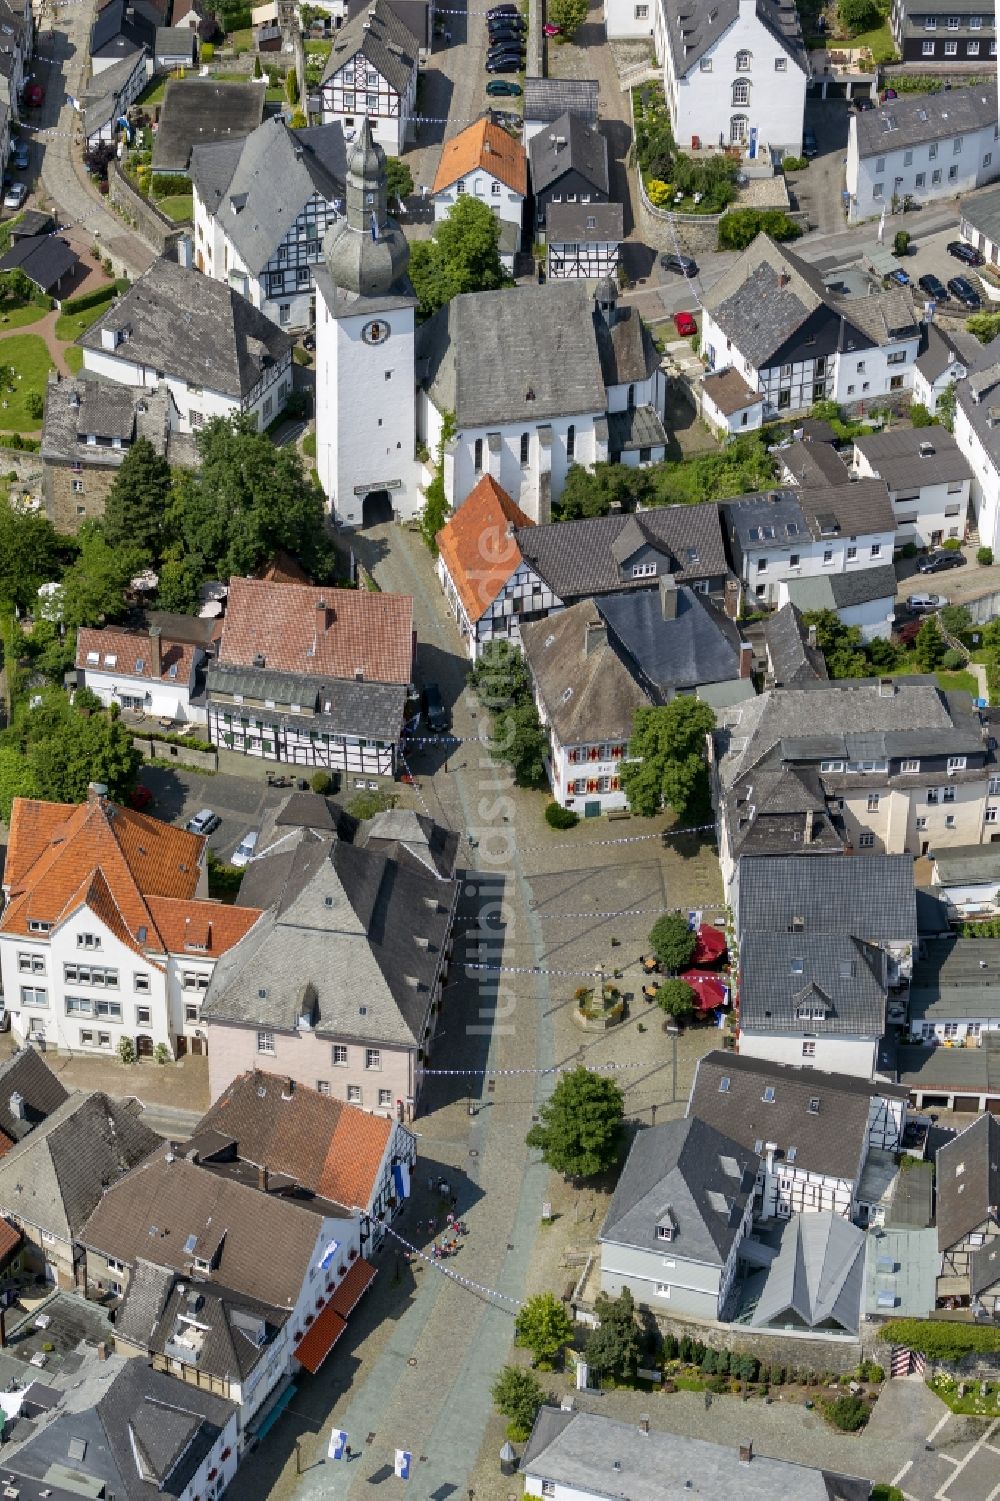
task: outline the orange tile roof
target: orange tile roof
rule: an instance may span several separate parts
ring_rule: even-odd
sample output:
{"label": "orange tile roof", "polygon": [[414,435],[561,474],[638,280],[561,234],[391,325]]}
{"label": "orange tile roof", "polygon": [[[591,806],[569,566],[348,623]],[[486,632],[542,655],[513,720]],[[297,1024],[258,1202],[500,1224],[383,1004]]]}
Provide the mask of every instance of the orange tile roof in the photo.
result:
{"label": "orange tile roof", "polygon": [[532,521],[495,481],[492,476],[484,475],[436,537],[440,554],[471,622],[477,622],[493,602],[523,560],[517,543],[507,529],[533,525]]}
{"label": "orange tile roof", "polygon": [[[148,632],[132,632],[113,628],[93,629],[82,628],[78,631],[76,661],[77,669],[114,673],[123,678],[152,681],[152,644]],[[161,643],[161,669],[158,679],[184,686],[190,682],[194,653],[194,645],[162,638]],[[97,654],[98,662],[88,661],[88,654]],[[107,664],[108,655],[116,659],[112,665]],[[136,667],[137,661],[142,663],[141,669]]]}
{"label": "orange tile roof", "polygon": [[187,901],[174,898],[150,897],[147,904],[169,953],[197,957],[201,952],[207,957],[216,958],[239,942],[263,914],[259,909],[238,907],[216,901],[198,900]]}
{"label": "orange tile roof", "polygon": [[0,931],[27,934],[30,919],[58,925],[86,903],[135,952],[166,952],[166,946],[151,909],[149,897],[173,898],[191,903],[196,891],[205,840],[138,812],[93,796],[81,806],[46,804],[16,797],[11,816],[10,848],[5,875],[10,898],[0,921]]}
{"label": "orange tile roof", "polygon": [[478,168],[482,169],[522,196],[527,194],[527,155],[523,146],[501,127],[484,118],[475,122],[446,143],[443,148],[432,190],[436,194]]}
{"label": "orange tile roof", "polygon": [[0,1265],[6,1264],[20,1248],[23,1242],[23,1233],[0,1216]]}
{"label": "orange tile roof", "polygon": [[5,1156],[13,1147],[15,1143],[9,1138],[5,1132],[0,1131],[0,1157]]}
{"label": "orange tile roof", "polygon": [[231,579],[218,661],[251,669],[259,655],[268,671],[353,680],[359,670],[368,681],[407,685],[412,679],[413,651],[413,600],[408,596],[265,582],[246,578]]}
{"label": "orange tile roof", "polygon": [[357,1258],[352,1264],[332,1296],[331,1303],[334,1309],[342,1318],[347,1319],[376,1274],[376,1268],[363,1258]]}
{"label": "orange tile roof", "polygon": [[318,1372],[333,1346],[347,1327],[346,1321],[334,1311],[332,1298],[319,1314],[294,1351],[295,1357],[304,1368],[314,1375]]}

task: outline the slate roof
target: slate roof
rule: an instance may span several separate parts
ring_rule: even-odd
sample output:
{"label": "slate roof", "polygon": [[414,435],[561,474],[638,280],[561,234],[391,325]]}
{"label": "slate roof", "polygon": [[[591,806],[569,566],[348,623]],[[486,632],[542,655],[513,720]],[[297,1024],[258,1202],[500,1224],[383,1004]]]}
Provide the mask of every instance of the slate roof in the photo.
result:
{"label": "slate roof", "polygon": [[124,57],[145,48],[152,48],[157,26],[161,23],[162,17],[148,13],[148,7],[134,5],[128,0],[110,0],[107,4],[97,10],[91,29],[89,50],[91,58]]}
{"label": "slate roof", "polygon": [[[954,364],[964,371],[964,357],[956,341],[936,324],[924,324],[921,340],[921,348],[915,366],[932,386]],[[1000,191],[996,197],[1000,207]]]}
{"label": "slate roof", "polygon": [[588,125],[580,116],[567,111],[530,139],[528,149],[532,189],[536,195],[549,190],[568,172],[576,172],[598,192],[606,196],[610,185],[608,146],[607,140],[596,127]]}
{"label": "slate roof", "polygon": [[563,746],[610,739],[625,742],[630,737],[635,709],[649,705],[650,697],[610,644],[595,601],[584,600],[545,619],[521,624],[522,648],[545,711],[545,717]]}
{"label": "slate roof", "polygon": [[983,191],[976,192],[973,196],[961,199],[958,206],[960,219],[968,222],[977,230],[995,243],[1000,239],[1000,187],[994,187]]}
{"label": "slate roof", "polygon": [[917,932],[912,856],[904,854],[871,855],[859,860],[822,860],[764,857],[748,861],[741,869],[737,929],[742,936],[751,933],[785,934],[793,920],[801,919],[803,936],[852,934],[868,943],[916,943]]}
{"label": "slate roof", "polygon": [[0,1160],[0,1209],[64,1242],[77,1239],[86,1220],[100,1200],[101,1195],[161,1144],[161,1138],[143,1123],[137,1110],[130,1104],[98,1092],[73,1093]]}
{"label": "slate roof", "polygon": [[809,634],[798,608],[790,603],[765,618],[761,626],[767,655],[769,676],[775,687],[799,687],[814,681],[827,679],[828,675],[824,657],[816,647],[809,644]]}
{"label": "slate roof", "polygon": [[1000,1018],[1000,940],[963,938],[953,934],[944,938],[923,940],[915,956],[909,995],[909,1019],[933,1022],[960,1019]]}
{"label": "slate roof", "polygon": [[196,78],[168,80],[153,146],[153,171],[187,173],[193,148],[210,141],[247,136],[262,123],[267,79],[232,83]]}
{"label": "slate roof", "polygon": [[852,114],[852,129],[856,131],[858,156],[864,159],[976,131],[997,121],[997,87],[995,79],[990,82],[931,95],[919,94],[899,96],[878,109]]}
{"label": "slate roof", "polygon": [[[757,1151],[757,1143],[776,1142],[779,1163],[795,1147],[795,1163],[803,1170],[852,1180],[858,1175],[867,1142],[869,1109],[872,1098],[905,1099],[908,1091],[902,1086],[841,1074],[778,1063],[717,1049],[705,1055],[697,1065],[686,1114],[702,1120],[748,1149]],[[774,1092],[773,1100],[762,1099],[769,1086]]]}
{"label": "slate roof", "polygon": [[610,412],[607,417],[609,445],[609,453],[613,455],[644,450],[653,450],[659,447],[665,447],[670,439],[661,418],[652,406],[644,404],[621,411]]}
{"label": "slate roof", "polygon": [[508,131],[484,117],[472,123],[444,144],[431,192],[438,193],[480,168],[522,197],[527,194],[527,156],[524,148]]}
{"label": "slate roof", "polygon": [[396,1127],[395,1122],[296,1083],[289,1095],[287,1079],[253,1069],[236,1077],[192,1131],[191,1148],[200,1151],[204,1161],[212,1152],[202,1147],[203,1134],[215,1132],[232,1140],[238,1158],[284,1175],[318,1196],[349,1207],[370,1208],[377,1193],[381,1168]]}
{"label": "slate roof", "polygon": [[798,485],[820,486],[829,485],[844,485],[850,482],[850,473],[840,454],[828,443],[809,440],[799,440],[780,450],[777,456],[779,461],[789,473],[792,482]]}
{"label": "slate roof", "polygon": [[803,486],[798,492],[800,502],[812,535],[816,537],[830,535],[832,531],[849,536],[862,536],[878,532],[895,532],[896,521],[884,479],[864,479],[845,484],[839,481],[822,486]]}
{"label": "slate roof", "polygon": [[866,1233],[843,1217],[828,1211],[796,1214],[780,1228],[781,1241],[777,1256],[770,1264],[750,1325],[759,1328],[791,1326],[813,1330],[837,1329],[852,1333],[858,1332],[864,1281]]}
{"label": "slate roof", "polygon": [[741,1227],[747,1202],[753,1196],[758,1157],[703,1122],[690,1117],[640,1131],[635,1138],[598,1238],[602,1241],[663,1253],[663,1242],[657,1238],[657,1224],[668,1214],[675,1228],[669,1254],[719,1267],[724,1266]]}
{"label": "slate roof", "polygon": [[436,408],[455,412],[458,429],[474,426],[496,427],[509,422],[529,421],[533,425],[555,416],[605,413],[606,395],[592,317],[592,300],[584,283],[559,281],[456,296],[417,330],[416,354],[419,377]]}
{"label": "slate roof", "polygon": [[360,672],[365,686],[375,683],[408,685],[412,676],[413,635],[412,600],[409,596],[323,587],[274,584],[243,578],[231,579],[224,626],[217,659],[221,665],[311,677],[356,681]]}
{"label": "slate roof", "polygon": [[[742,1030],[753,1033],[867,1037],[881,1038],[886,1026],[887,958],[883,949],[846,934],[789,934],[784,931],[746,932],[740,944],[740,1017]],[[814,1019],[817,1008],[825,1012],[821,1021]]]}
{"label": "slate roof", "polygon": [[317,1034],[413,1049],[420,1041],[432,987],[450,929],[456,887],[409,860],[396,860],[304,829],[277,850],[254,861],[254,900],[271,908],[244,941],[217,963],[200,1013],[206,1022],[260,1025],[294,1033],[305,1009]]}
{"label": "slate roof", "polygon": [[398,94],[405,95],[417,64],[420,42],[386,0],[372,0],[371,4],[361,10],[335,33],[334,45],[328,57],[321,84],[326,84],[353,58],[360,52]]}
{"label": "slate roof", "polygon": [[161,257],[77,340],[84,350],[103,350],[103,330],[127,330],[127,337],[113,352],[115,359],[167,370],[169,374],[239,401],[250,394],[267,370],[290,359],[290,337],[233,288]]}
{"label": "slate roof", "polygon": [[[69,1098],[69,1093],[35,1049],[29,1046],[21,1046],[0,1063],[0,1129],[10,1142],[20,1141],[57,1109]],[[23,1116],[13,1114],[10,1102],[15,1093],[21,1096]]]}
{"label": "slate roof", "polygon": [[938,1247],[942,1252],[956,1245],[991,1219],[996,1227],[1000,1221],[1000,1119],[992,1114],[984,1114],[938,1150],[936,1175]]}
{"label": "slate roof", "polygon": [[411,809],[392,808],[361,822],[354,834],[353,844],[396,859],[407,858],[441,878],[450,880],[456,873],[456,862],[461,836],[455,831],[447,829]]}
{"label": "slate roof", "polygon": [[517,531],[517,539],[523,558],[563,602],[582,597],[650,587],[650,579],[634,579],[627,564],[639,549],[651,547],[663,555],[663,571],[671,571],[679,584],[725,576],[728,572],[718,506],[713,501],[698,504],[654,508],[637,513],[549,523]]}
{"label": "slate roof", "polygon": [[777,765],[759,767],[753,772],[752,801],[745,795],[746,789],[738,783],[738,793],[727,797],[725,812],[729,827],[730,844],[734,857],[788,854],[843,854],[847,840],[844,831],[835,824],[826,804],[825,792],[815,769]]}
{"label": "slate roof", "polygon": [[57,287],[60,280],[73,271],[78,263],[79,258],[66,241],[55,235],[46,234],[33,237],[21,238],[14,242],[0,259],[0,273],[19,268],[36,286],[46,293]]}
{"label": "slate roof", "polygon": [[562,202],[549,204],[546,209],[546,238],[549,246],[573,243],[620,243],[624,237],[623,206],[619,203],[593,203],[587,204]]}
{"label": "slate roof", "polygon": [[198,1278],[279,1309],[293,1309],[305,1280],[317,1242],[324,1205],[317,1212],[307,1199],[291,1200],[214,1173],[174,1153],[159,1140],[160,1149],[104,1193],[81,1232],[80,1240],[87,1248],[134,1265],[141,1259],[190,1278],[195,1256],[213,1263],[211,1271],[198,1270]]}
{"label": "slate roof", "polygon": [[[738,627],[702,595],[686,586],[677,587],[670,576],[658,588],[604,596],[595,602],[600,617],[605,621],[613,644],[656,701],[666,701],[674,693],[709,683],[730,681],[739,677],[741,636]],[[675,615],[664,619],[662,596],[665,591],[673,596]]]}
{"label": "slate roof", "polygon": [[[318,677],[300,673],[266,672],[211,660],[208,667],[207,688],[210,699],[240,694],[247,700],[269,699],[313,711],[308,726],[320,733],[353,735],[390,744],[398,742],[402,730],[407,694],[406,685]],[[267,710],[269,722],[302,728],[302,715],[289,712]]]}
{"label": "slate roof", "polygon": [[656,1430],[643,1434],[633,1425],[590,1412],[541,1407],[520,1464],[520,1474],[550,1481],[568,1495],[615,1497],[617,1501],[686,1501],[693,1489],[707,1495],[740,1497],[740,1501],[773,1501],[778,1495],[786,1501],[869,1501],[871,1482],[768,1457],[755,1451],[750,1465],[740,1462],[738,1444],[725,1445]]}
{"label": "slate roof", "polygon": [[953,437],[944,427],[927,429],[896,429],[855,439],[855,452],[863,456],[873,471],[885,481],[890,491],[951,482],[972,481],[972,470]]}
{"label": "slate roof", "polygon": [[983,1045],[977,1048],[950,1049],[938,1046],[904,1045],[897,1048],[895,1063],[899,1081],[910,1091],[955,1092],[960,1095],[971,1096],[986,1094],[1000,1098],[1000,1040],[988,1036]]}
{"label": "slate roof", "polygon": [[[177,409],[165,382],[153,389],[125,386],[86,371],[76,377],[51,378],[46,396],[41,443],[42,461],[114,469],[123,463],[132,441],[146,437],[158,455],[167,457],[171,465],[195,466],[198,457],[192,436],[175,431],[170,422]],[[94,436],[113,437],[115,432],[131,441],[120,448],[88,444],[84,422],[94,422]]]}
{"label": "slate roof", "polygon": [[515,535],[516,529],[533,526],[532,521],[490,475],[483,475],[462,504],[450,516],[436,538],[439,554],[470,621],[474,624],[482,617],[520,565],[522,556]]}
{"label": "slate roof", "polygon": [[[703,390],[720,412],[727,416],[763,403],[763,397],[761,393],[752,389],[734,366],[722,370],[706,372],[702,379]],[[548,216],[550,225],[553,210],[549,210]]]}
{"label": "slate roof", "polygon": [[294,131],[279,117],[271,117],[243,139],[195,146],[191,156],[190,176],[209,213],[215,217],[252,275],[259,275],[314,195],[329,203],[345,199],[346,145],[340,123]]}
{"label": "slate roof", "polygon": [[993,844],[946,847],[932,852],[938,878],[942,887],[956,885],[995,884],[1000,887],[1000,851]]}
{"label": "slate roof", "polygon": [[[680,78],[697,69],[701,59],[731,28],[739,16],[739,0],[723,0],[709,10],[685,8],[684,0],[669,0],[664,9],[666,37],[672,53],[674,74]],[[784,0],[757,0],[756,17],[791,60],[801,71],[808,74],[808,57],[803,40],[800,20],[795,6]]]}
{"label": "slate roof", "polygon": [[[630,307],[616,306],[609,319],[599,311],[594,311],[594,326],[605,386],[611,387],[647,381],[658,368],[660,357],[649,331],[637,310]],[[627,414],[611,413],[608,421]]]}
{"label": "slate roof", "polygon": [[158,27],[155,34],[154,53],[155,58],[175,59],[179,57],[191,61],[195,59],[196,35],[189,27]]}
{"label": "slate roof", "polygon": [[804,612],[828,609],[841,609],[881,600],[894,600],[897,581],[894,568],[890,563],[847,573],[789,580],[786,585],[790,602]]}
{"label": "slate roof", "polygon": [[596,126],[598,119],[599,83],[595,80],[545,78],[529,76],[523,80],[524,96],[524,120],[530,121],[552,122],[569,111],[591,126]]}

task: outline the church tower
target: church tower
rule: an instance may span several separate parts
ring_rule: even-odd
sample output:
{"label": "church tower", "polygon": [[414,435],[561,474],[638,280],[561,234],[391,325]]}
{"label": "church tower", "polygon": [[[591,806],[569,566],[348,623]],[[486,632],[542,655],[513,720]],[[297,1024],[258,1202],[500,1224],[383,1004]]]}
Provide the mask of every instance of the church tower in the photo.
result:
{"label": "church tower", "polygon": [[400,227],[388,216],[384,151],[374,140],[366,117],[348,159],[345,216],[335,221],[325,237],[323,264],[316,267],[316,408],[317,464],[320,481],[339,525],[350,527],[387,517],[390,507],[399,520],[418,515],[424,500],[418,488],[419,465],[416,460],[415,311],[417,302],[407,275],[409,249]]}

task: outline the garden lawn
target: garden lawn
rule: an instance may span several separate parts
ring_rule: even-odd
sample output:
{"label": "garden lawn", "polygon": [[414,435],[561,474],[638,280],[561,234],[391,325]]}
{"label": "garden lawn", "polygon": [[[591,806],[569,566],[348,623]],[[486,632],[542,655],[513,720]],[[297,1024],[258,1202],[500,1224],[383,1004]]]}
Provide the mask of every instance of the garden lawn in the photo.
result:
{"label": "garden lawn", "polygon": [[8,309],[0,319],[0,329],[6,330],[28,326],[44,318],[49,310],[33,303],[29,303],[13,309]]}
{"label": "garden lawn", "polygon": [[175,222],[183,222],[189,220],[193,217],[193,194],[170,195],[156,200],[156,205],[160,211]]}
{"label": "garden lawn", "polygon": [[61,341],[72,343],[108,310],[113,300],[114,294],[113,287],[109,289],[111,294],[107,300],[77,313],[62,313],[56,321],[55,328],[55,337]]}
{"label": "garden lawn", "polygon": [[83,367],[84,353],[82,349],[75,345],[71,345],[64,350],[63,357],[67,366],[71,373],[78,374]]}
{"label": "garden lawn", "polygon": [[164,98],[167,79],[162,77],[151,82],[135,102],[138,106],[145,107],[161,104]]}
{"label": "garden lawn", "polygon": [[939,672],[935,674],[940,687],[946,691],[957,691],[961,690],[969,692],[973,698],[977,697],[979,692],[979,685],[976,677],[971,673],[966,671],[946,672]]}
{"label": "garden lawn", "polygon": [[226,36],[225,45],[238,51],[247,51],[253,46],[253,33],[252,28],[245,28],[229,32]]}
{"label": "garden lawn", "polygon": [[845,43],[835,44],[855,48],[870,47],[876,60],[884,59],[891,60],[897,56],[896,48],[887,20],[881,26],[853,37]]}
{"label": "garden lawn", "polygon": [[44,401],[48,374],[54,366],[44,341],[38,335],[18,335],[3,341],[2,352],[3,362],[10,365],[20,378],[16,379],[14,392],[4,393],[0,407],[0,430],[33,433],[40,428],[39,419],[27,416],[26,402],[29,395],[35,391]]}

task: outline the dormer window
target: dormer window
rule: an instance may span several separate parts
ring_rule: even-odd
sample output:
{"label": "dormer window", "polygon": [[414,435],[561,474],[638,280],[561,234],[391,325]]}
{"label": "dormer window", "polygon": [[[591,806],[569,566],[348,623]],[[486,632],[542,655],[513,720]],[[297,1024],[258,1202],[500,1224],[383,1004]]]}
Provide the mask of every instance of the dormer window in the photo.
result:
{"label": "dormer window", "polygon": [[776,1097],[774,1087],[770,1086],[766,1086],[761,1097],[763,1103],[774,1103]]}
{"label": "dormer window", "polygon": [[661,1221],[656,1225],[657,1239],[666,1242],[670,1242],[674,1239],[675,1228],[671,1222],[667,1221]]}

